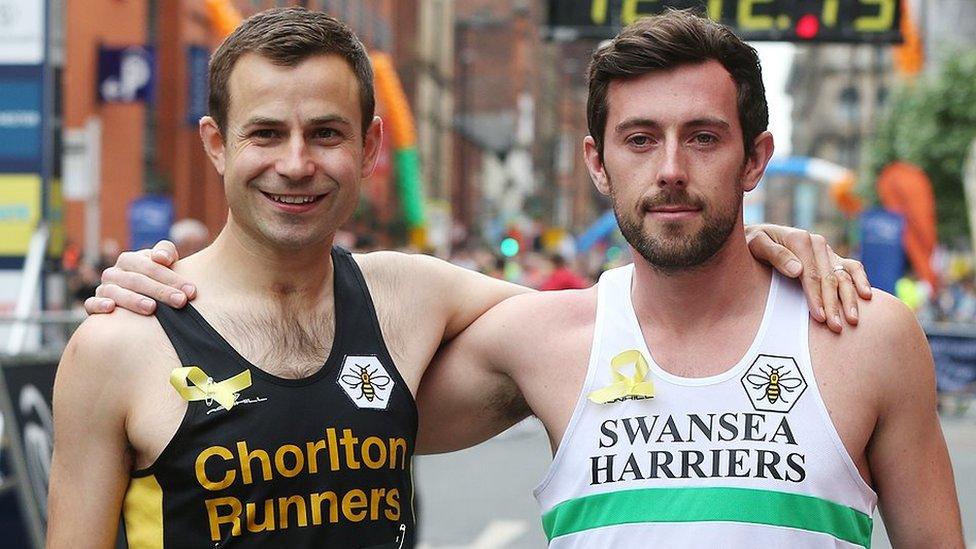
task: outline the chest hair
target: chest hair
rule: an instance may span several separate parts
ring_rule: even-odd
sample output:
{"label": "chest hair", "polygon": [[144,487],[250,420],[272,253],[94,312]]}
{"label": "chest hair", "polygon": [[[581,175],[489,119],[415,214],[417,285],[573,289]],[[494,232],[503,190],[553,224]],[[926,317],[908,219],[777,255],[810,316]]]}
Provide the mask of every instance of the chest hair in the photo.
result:
{"label": "chest hair", "polygon": [[334,342],[334,316],[332,312],[298,313],[281,308],[273,312],[263,311],[223,312],[213,315],[215,326],[234,348],[248,361],[270,374],[289,379],[300,379],[312,375],[323,367]]}

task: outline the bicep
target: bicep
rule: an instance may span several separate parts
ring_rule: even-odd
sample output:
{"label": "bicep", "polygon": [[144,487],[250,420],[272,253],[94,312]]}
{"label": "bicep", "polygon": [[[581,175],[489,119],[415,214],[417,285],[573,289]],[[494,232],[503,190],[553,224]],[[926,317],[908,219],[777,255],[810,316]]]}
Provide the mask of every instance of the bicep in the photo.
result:
{"label": "bicep", "polygon": [[513,380],[499,368],[499,362],[506,360],[502,351],[501,341],[495,341],[498,320],[490,314],[481,318],[454,340],[441,349],[424,375],[417,394],[417,401],[420,418],[417,453],[442,453],[466,448],[487,440],[530,414],[528,407]]}
{"label": "bicep", "polygon": [[962,546],[960,516],[952,469],[936,408],[934,366],[924,335],[912,320],[912,325],[899,340],[891,342],[891,357],[902,357],[897,366],[899,371],[889,371],[884,385],[878,422],[868,448],[868,460],[879,497],[881,510],[890,538],[896,546]]}
{"label": "bicep", "polygon": [[48,506],[48,542],[50,547],[65,547],[77,543],[80,536],[94,547],[111,547],[115,541],[123,494],[126,488],[131,464],[120,398],[111,392],[125,392],[116,387],[103,387],[113,383],[100,375],[97,365],[89,364],[90,356],[83,350],[78,350],[78,343],[71,342],[59,366],[54,393],[54,450],[52,460]]}

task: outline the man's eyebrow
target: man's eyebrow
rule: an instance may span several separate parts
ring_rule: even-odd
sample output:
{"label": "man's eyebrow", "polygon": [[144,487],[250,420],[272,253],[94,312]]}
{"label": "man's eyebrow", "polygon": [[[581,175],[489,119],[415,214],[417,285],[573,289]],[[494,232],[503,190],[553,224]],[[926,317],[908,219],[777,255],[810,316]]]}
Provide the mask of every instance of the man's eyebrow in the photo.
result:
{"label": "man's eyebrow", "polygon": [[711,117],[704,117],[687,122],[684,126],[695,127],[717,127],[726,130],[731,130],[731,125],[723,119]]}
{"label": "man's eyebrow", "polygon": [[[318,126],[336,123],[346,125],[351,125],[351,123],[347,118],[340,115],[328,115],[324,116],[316,117],[304,121],[304,125],[311,126]],[[244,127],[255,126],[279,126],[285,124],[284,121],[276,118],[264,116],[256,116],[249,119],[244,125]]]}
{"label": "man's eyebrow", "polygon": [[310,126],[318,126],[337,123],[344,125],[353,125],[346,117],[339,115],[328,115],[326,116],[315,117],[305,121],[305,125]]}
{"label": "man's eyebrow", "polygon": [[[619,134],[634,128],[641,128],[660,129],[662,124],[652,119],[636,117],[627,119],[615,126],[615,133]],[[681,124],[686,127],[716,127],[727,131],[731,129],[731,125],[726,121],[720,118],[712,117],[702,117]]]}
{"label": "man's eyebrow", "polygon": [[626,119],[615,126],[614,132],[618,134],[634,128],[641,127],[656,129],[662,127],[659,123],[651,119],[635,117],[637,118],[632,118]]}
{"label": "man's eyebrow", "polygon": [[254,126],[278,126],[283,124],[284,122],[281,120],[270,117],[260,116],[256,116],[247,120],[243,127]]}

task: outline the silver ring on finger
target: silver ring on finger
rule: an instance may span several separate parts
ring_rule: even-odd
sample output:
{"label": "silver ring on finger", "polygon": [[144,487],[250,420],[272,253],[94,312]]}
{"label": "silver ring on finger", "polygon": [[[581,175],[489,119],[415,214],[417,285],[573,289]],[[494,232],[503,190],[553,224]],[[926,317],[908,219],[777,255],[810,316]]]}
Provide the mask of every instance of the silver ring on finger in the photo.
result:
{"label": "silver ring on finger", "polygon": [[839,265],[836,265],[832,268],[831,273],[836,275],[837,271],[842,271],[850,275],[845,266],[841,265],[837,264]]}

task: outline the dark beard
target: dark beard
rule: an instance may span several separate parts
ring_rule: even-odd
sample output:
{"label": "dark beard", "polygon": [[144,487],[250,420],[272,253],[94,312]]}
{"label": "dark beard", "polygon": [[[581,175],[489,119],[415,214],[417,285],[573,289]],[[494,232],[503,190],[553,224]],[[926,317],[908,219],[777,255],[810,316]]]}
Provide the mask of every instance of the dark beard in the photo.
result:
{"label": "dark beard", "polygon": [[[732,233],[738,219],[741,208],[741,199],[729,212],[719,211],[715,206],[705,209],[706,204],[703,200],[693,197],[684,189],[660,194],[653,198],[645,199],[641,206],[641,213],[653,207],[664,205],[690,205],[702,208],[704,225],[697,233],[683,238],[677,236],[680,227],[680,223],[667,223],[663,225],[665,237],[653,237],[644,233],[641,226],[641,219],[635,220],[621,214],[616,200],[612,200],[614,211],[621,232],[625,239],[647,262],[654,269],[664,274],[671,274],[700,267],[713,257],[722,247]],[[739,179],[736,183],[741,189],[742,183]],[[666,235],[673,232],[673,236]]]}

